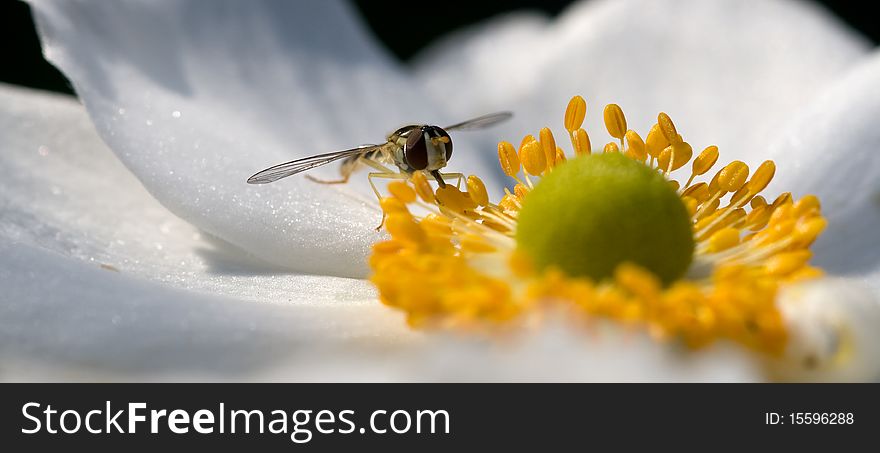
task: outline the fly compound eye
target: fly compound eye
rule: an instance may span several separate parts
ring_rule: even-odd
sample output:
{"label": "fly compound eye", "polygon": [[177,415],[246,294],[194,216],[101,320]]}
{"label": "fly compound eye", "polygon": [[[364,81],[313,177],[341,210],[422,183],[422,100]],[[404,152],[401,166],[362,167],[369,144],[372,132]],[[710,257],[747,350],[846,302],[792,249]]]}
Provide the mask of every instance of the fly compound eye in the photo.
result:
{"label": "fly compound eye", "polygon": [[429,134],[432,138],[435,147],[439,148],[441,143],[442,143],[445,149],[446,161],[449,161],[452,155],[453,147],[451,138],[447,132],[443,129],[439,127],[435,126],[431,126],[431,130]]}
{"label": "fly compound eye", "polygon": [[404,156],[408,166],[414,170],[424,170],[428,165],[428,159],[424,128],[418,128],[411,131],[404,146]]}

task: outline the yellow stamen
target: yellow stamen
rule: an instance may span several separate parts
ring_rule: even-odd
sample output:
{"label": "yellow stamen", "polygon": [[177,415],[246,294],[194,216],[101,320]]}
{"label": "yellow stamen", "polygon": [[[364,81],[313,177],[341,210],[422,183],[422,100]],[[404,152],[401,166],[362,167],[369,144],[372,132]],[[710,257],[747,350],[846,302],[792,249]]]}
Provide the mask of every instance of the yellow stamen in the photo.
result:
{"label": "yellow stamen", "polygon": [[[555,159],[557,163],[561,163],[566,161],[566,158],[564,152],[561,148],[557,147],[556,154],[556,159]],[[587,144],[589,144],[589,140],[587,140]]]}
{"label": "yellow stamen", "polygon": [[498,154],[501,167],[505,174],[510,177],[515,178],[520,169],[520,162],[515,149],[511,143],[507,142],[499,142],[498,147]]}
{"label": "yellow stamen", "polygon": [[603,151],[605,153],[618,153],[620,150],[616,142],[609,142],[604,146]]}
{"label": "yellow stamen", "polygon": [[463,214],[467,211],[475,209],[477,205],[467,194],[463,193],[458,189],[451,185],[447,185],[446,187],[438,188],[435,193],[438,202],[441,206],[459,214]]}
{"label": "yellow stamen", "polygon": [[810,250],[798,250],[792,252],[782,253],[769,258],[764,265],[769,275],[782,276],[786,275],[803,267],[811,256]]}
{"label": "yellow stamen", "polygon": [[575,150],[575,154],[579,156],[584,155],[589,155],[591,152],[591,145],[589,137],[587,133],[584,129],[578,129],[572,136],[573,145]]}
{"label": "yellow stamen", "polygon": [[488,206],[489,202],[488,195],[484,184],[481,179],[471,174],[467,179],[468,196],[479,206]]}
{"label": "yellow stamen", "polygon": [[718,174],[718,183],[720,188],[727,192],[733,192],[739,190],[745,183],[749,173],[749,169],[747,165],[740,161],[733,161],[722,169]]}
{"label": "yellow stamen", "polygon": [[750,193],[760,193],[770,182],[775,174],[776,167],[774,162],[769,160],[762,163],[755,172],[748,184]]}
{"label": "yellow stamen", "polygon": [[685,142],[679,142],[669,146],[662,151],[658,158],[659,165],[661,169],[668,173],[678,169],[685,165],[690,159],[693,153],[691,145]]}
{"label": "yellow stamen", "polygon": [[704,182],[700,182],[687,188],[682,194],[683,197],[691,197],[701,203],[707,201],[710,196],[708,185]]}
{"label": "yellow stamen", "polygon": [[380,199],[380,206],[384,213],[398,212],[409,213],[405,205],[399,198],[393,197],[384,197]]}
{"label": "yellow stamen", "polygon": [[423,243],[426,239],[426,234],[419,224],[415,222],[412,216],[398,211],[387,212],[388,216],[385,223],[385,226],[391,236],[397,239],[418,244]]}
{"label": "yellow stamen", "polygon": [[580,96],[576,96],[571,99],[565,112],[564,123],[566,129],[571,133],[572,133],[581,127],[585,118],[586,110],[586,101]]}
{"label": "yellow stamen", "polygon": [[433,204],[435,200],[434,192],[424,173],[422,172],[415,172],[412,176],[410,180],[413,185],[415,191],[423,202]]}
{"label": "yellow stamen", "polygon": [[646,144],[639,135],[639,134],[632,130],[628,130],[625,135],[627,147],[627,156],[638,161],[644,162],[647,157]]}
{"label": "yellow stamen", "polygon": [[388,184],[388,190],[392,195],[403,203],[406,204],[414,202],[416,198],[416,192],[411,186],[401,181],[394,181]]}
{"label": "yellow stamen", "polygon": [[738,229],[728,227],[726,228],[722,228],[710,236],[708,250],[711,253],[717,253],[731,248],[739,244],[740,238],[740,233]]}
{"label": "yellow stamen", "polygon": [[681,138],[676,129],[670,117],[666,113],[662,112],[658,116],[658,121],[659,129],[663,136],[669,144],[675,144],[681,141]]}
{"label": "yellow stamen", "polygon": [[717,146],[711,145],[703,150],[694,160],[692,166],[692,173],[685,186],[689,187],[696,176],[700,176],[708,172],[711,168],[716,163],[719,156],[718,148]]}
{"label": "yellow stamen", "polygon": [[604,110],[604,119],[605,125],[610,135],[623,141],[623,139],[627,130],[627,126],[625,117],[620,107],[616,104],[608,104]]}
{"label": "yellow stamen", "polygon": [[646,152],[654,159],[659,158],[661,152],[669,146],[670,144],[661,131],[659,125],[655,124],[650,130],[647,136],[646,143]]}
{"label": "yellow stamen", "polygon": [[549,128],[545,127],[539,131],[539,141],[544,152],[548,169],[552,169],[556,165],[557,147],[554,136]]}
{"label": "yellow stamen", "polygon": [[531,136],[527,136],[527,140],[525,140],[520,149],[519,156],[523,168],[528,175],[540,176],[546,167],[546,160],[545,155],[540,143]]}

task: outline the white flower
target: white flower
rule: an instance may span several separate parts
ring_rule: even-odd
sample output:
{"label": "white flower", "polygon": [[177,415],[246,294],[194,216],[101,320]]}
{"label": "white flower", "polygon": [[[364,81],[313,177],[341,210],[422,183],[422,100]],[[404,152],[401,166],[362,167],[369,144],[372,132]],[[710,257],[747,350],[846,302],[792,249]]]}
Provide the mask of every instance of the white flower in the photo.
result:
{"label": "white flower", "polygon": [[[723,348],[683,356],[667,346],[611,329],[597,341],[563,329],[544,329],[511,344],[429,334],[407,330],[400,315],[381,306],[363,278],[379,212],[363,177],[344,187],[324,187],[296,177],[258,188],[243,183],[255,170],[292,158],[382,139],[387,130],[406,122],[450,123],[494,110],[515,109],[516,119],[492,132],[456,136],[456,153],[449,168],[484,175],[494,172],[494,141],[552,122],[572,94],[582,94],[594,105],[620,103],[634,127],[645,131],[658,111],[666,109],[693,143],[717,143],[728,158],[754,163],[773,157],[780,168],[770,190],[818,194],[831,227],[816,247],[815,263],[844,278],[854,304],[876,317],[880,262],[877,196],[880,191],[880,133],[873,123],[880,113],[880,56],[857,36],[811,5],[784,1],[591,1],[578,4],[553,21],[530,15],[509,15],[455,35],[423,54],[411,68],[395,62],[376,43],[348,5],[338,2],[168,2],[32,1],[46,55],[70,78],[92,121],[71,101],[8,87],[0,88],[0,143],[2,164],[0,230],[0,375],[12,379],[101,379],[502,380],[525,379],[596,380],[761,380],[770,375],[751,357]],[[876,352],[861,343],[856,365],[821,370],[823,379],[876,379]],[[812,378],[797,363],[772,375],[791,379]],[[811,311],[815,324],[840,309]],[[597,130],[600,115],[591,107],[587,123]],[[488,190],[500,191],[502,178],[495,179]]]}

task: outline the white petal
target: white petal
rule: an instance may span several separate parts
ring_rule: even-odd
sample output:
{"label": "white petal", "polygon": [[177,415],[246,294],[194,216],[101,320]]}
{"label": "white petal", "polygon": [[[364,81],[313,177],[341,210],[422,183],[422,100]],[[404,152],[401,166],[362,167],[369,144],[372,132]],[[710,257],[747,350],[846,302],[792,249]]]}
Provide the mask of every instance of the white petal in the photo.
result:
{"label": "white petal", "polygon": [[399,338],[415,337],[398,318],[371,299],[355,303],[329,303],[306,306],[284,303],[255,303],[226,297],[197,294],[143,281],[123,273],[111,272],[32,247],[0,242],[0,283],[4,289],[0,308],[0,354],[4,378],[51,380],[84,379],[153,379],[163,376],[174,379],[243,379],[280,364],[299,363],[303,366],[311,365],[325,357],[345,358],[350,354],[374,350],[393,351]]}
{"label": "white petal", "polygon": [[87,262],[94,267],[103,266],[116,269],[126,274],[168,283],[178,287],[219,294],[235,295],[245,299],[295,302],[305,304],[364,300],[374,297],[374,290],[365,282],[343,278],[292,275],[276,266],[248,256],[239,249],[202,232],[171,214],[149,195],[97,136],[82,106],[69,98],[0,86],[0,206],[3,212],[0,239],[37,247]]}
{"label": "white petal", "polygon": [[265,186],[250,186],[244,181],[256,171],[291,159],[383,140],[386,133],[404,121],[455,122],[429,103],[369,37],[348,6],[338,2],[214,2],[209,9],[197,2],[145,1],[112,2],[94,1],[73,2],[48,0],[32,2],[47,57],[64,71],[87,107],[101,136],[154,196],[171,211],[204,230],[272,262],[296,270],[347,276],[364,276],[369,245],[380,236],[373,230],[381,215],[365,181],[355,185],[360,189],[321,186],[297,177]]}
{"label": "white petal", "polygon": [[828,227],[814,246],[815,262],[831,274],[843,274],[861,278],[880,293],[880,210],[880,130],[877,126],[880,110],[880,52],[875,52],[872,56],[812,102],[803,107],[802,112],[776,143],[768,157],[786,163],[779,166],[776,177],[767,190],[772,193],[790,191],[797,197],[809,194],[816,194],[822,202],[822,211],[829,221]]}
{"label": "white petal", "polygon": [[506,16],[449,39],[422,55],[416,74],[432,92],[454,106],[469,110],[485,105],[507,104],[518,116],[506,130],[517,143],[523,133],[531,133],[546,125],[562,132],[562,115],[569,98],[578,93],[588,100],[586,128],[597,148],[610,139],[602,122],[602,106],[617,102],[626,114],[629,126],[644,136],[661,111],[668,112],[685,138],[698,148],[717,143],[726,159],[759,159],[761,149],[810,96],[866,54],[869,43],[813,5],[800,1],[684,0],[659,1],[653,0],[582,1],[549,22],[533,15]]}
{"label": "white petal", "polygon": [[780,295],[779,304],[789,330],[789,344],[782,360],[770,363],[770,371],[776,379],[791,381],[875,381],[880,378],[880,303],[876,293],[849,279],[821,279],[785,288]]}

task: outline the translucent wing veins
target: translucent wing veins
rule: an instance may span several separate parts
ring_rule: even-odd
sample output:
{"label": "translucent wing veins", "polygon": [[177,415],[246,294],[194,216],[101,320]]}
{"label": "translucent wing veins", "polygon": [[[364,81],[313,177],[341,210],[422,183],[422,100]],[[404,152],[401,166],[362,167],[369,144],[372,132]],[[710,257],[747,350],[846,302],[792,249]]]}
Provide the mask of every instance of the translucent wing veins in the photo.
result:
{"label": "translucent wing veins", "polygon": [[485,128],[506,120],[514,115],[510,112],[505,111],[485,115],[445,127],[444,129],[448,131],[453,130],[471,130]]}
{"label": "translucent wing veins", "polygon": [[338,160],[348,157],[364,154],[378,148],[383,145],[364,145],[351,149],[311,156],[280,164],[261,171],[248,178],[247,183],[252,184],[263,184],[270,183],[289,176],[331,163]]}

